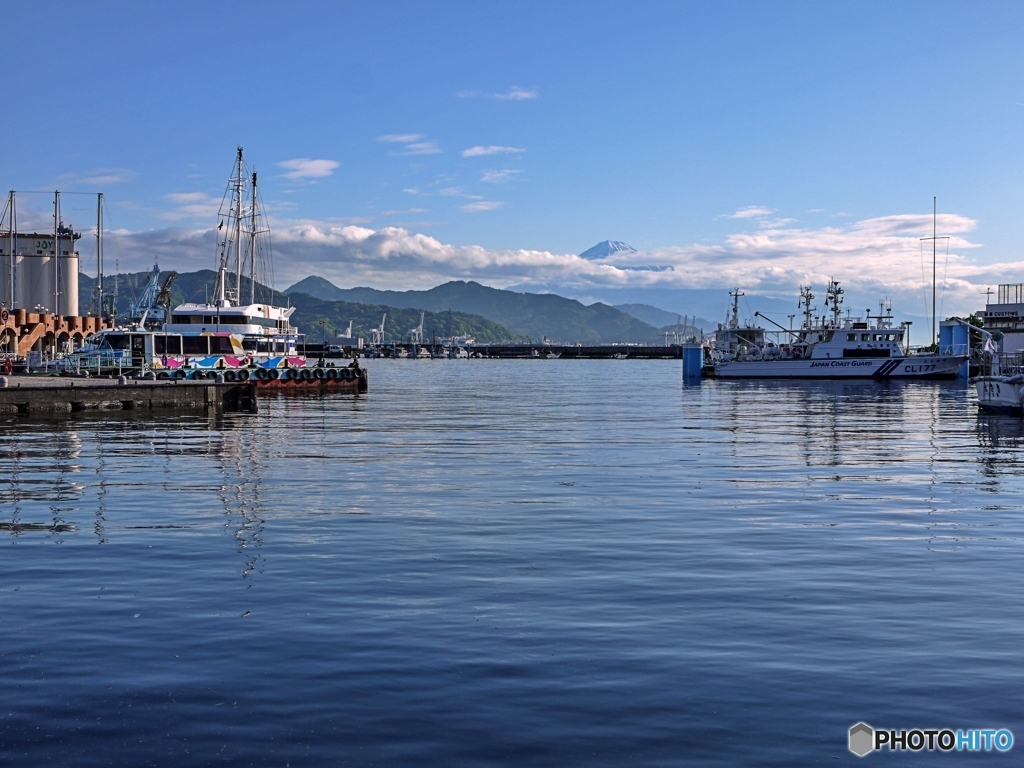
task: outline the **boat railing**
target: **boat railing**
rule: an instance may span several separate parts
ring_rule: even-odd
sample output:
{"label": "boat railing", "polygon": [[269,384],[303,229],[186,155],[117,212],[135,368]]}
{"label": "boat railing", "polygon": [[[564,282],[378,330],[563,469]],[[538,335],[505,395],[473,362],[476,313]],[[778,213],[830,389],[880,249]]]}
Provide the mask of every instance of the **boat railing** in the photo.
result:
{"label": "boat railing", "polygon": [[939,348],[939,355],[956,356],[960,355],[965,356],[970,356],[970,343],[962,343],[960,344],[950,344],[944,345]]}
{"label": "boat railing", "polygon": [[1006,355],[999,355],[997,359],[998,364],[997,371],[998,375],[1010,376],[1024,373],[1024,352],[1017,352],[1017,353]]}

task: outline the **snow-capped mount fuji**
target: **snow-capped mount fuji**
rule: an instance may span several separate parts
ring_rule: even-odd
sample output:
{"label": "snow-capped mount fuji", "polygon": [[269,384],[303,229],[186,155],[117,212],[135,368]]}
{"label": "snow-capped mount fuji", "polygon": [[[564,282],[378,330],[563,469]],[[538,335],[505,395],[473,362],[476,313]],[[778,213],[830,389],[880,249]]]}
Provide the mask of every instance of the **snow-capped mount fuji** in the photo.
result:
{"label": "snow-capped mount fuji", "polygon": [[578,255],[582,258],[590,260],[596,260],[606,258],[614,254],[622,252],[629,253],[636,252],[636,249],[624,242],[606,240],[590,248]]}

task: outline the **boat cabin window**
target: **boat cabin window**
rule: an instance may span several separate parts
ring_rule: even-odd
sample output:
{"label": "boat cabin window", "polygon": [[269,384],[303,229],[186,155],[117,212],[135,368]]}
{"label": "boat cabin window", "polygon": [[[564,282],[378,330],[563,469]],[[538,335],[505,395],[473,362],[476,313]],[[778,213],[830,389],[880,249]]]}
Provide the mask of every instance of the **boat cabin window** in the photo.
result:
{"label": "boat cabin window", "polygon": [[210,337],[202,336],[182,336],[183,352],[190,355],[201,354],[205,355],[209,354],[209,348],[208,341]]}
{"label": "boat cabin window", "polygon": [[182,354],[182,345],[180,336],[154,336],[154,354],[160,355],[167,354],[173,354],[178,355]]}
{"label": "boat cabin window", "polygon": [[866,334],[861,334],[861,340],[864,341],[870,341],[870,336],[872,335],[864,333]]}
{"label": "boat cabin window", "polygon": [[129,336],[122,334],[108,334],[103,337],[105,341],[112,349],[119,350],[127,349],[129,345]]}
{"label": "boat cabin window", "polygon": [[851,333],[847,335],[847,340],[850,341],[856,341],[857,339],[857,334]]}
{"label": "boat cabin window", "polygon": [[242,346],[244,350],[251,352],[257,351],[257,342],[255,339],[247,338],[243,338],[242,342]]}
{"label": "boat cabin window", "polygon": [[211,351],[215,354],[230,354],[234,351],[232,346],[230,337],[226,336],[210,337],[211,345]]}

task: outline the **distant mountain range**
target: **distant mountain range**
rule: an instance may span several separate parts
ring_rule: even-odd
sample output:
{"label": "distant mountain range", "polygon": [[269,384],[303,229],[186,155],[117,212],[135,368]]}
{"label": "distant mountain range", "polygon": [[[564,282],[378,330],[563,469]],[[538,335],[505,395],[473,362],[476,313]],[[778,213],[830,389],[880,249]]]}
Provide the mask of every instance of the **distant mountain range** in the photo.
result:
{"label": "distant mountain range", "polygon": [[[313,340],[321,334],[320,320],[324,321],[322,332],[330,338],[345,330],[351,320],[354,334],[369,338],[370,328],[377,327],[386,312],[385,339],[403,340],[419,322],[419,311],[425,311],[425,337],[446,335],[449,327],[455,334],[473,336],[483,343],[546,338],[556,342],[592,344],[618,342],[663,343],[664,332],[675,330],[676,315],[648,304],[630,303],[614,307],[600,302],[588,304],[553,294],[521,293],[487,287],[475,282],[454,281],[423,291],[385,291],[369,288],[342,289],[319,276],[310,276],[279,293],[258,284],[257,300],[297,307],[292,321]],[[216,272],[209,270],[178,274],[171,288],[171,304],[212,300],[215,292]],[[106,294],[116,293],[118,313],[125,315],[129,301],[141,294],[150,276],[147,272],[107,276],[105,283]],[[95,289],[95,280],[81,273],[78,285],[84,312]],[[710,330],[715,324],[699,319],[695,325]],[[248,281],[243,277],[243,297],[248,293]]]}
{"label": "distant mountain range", "polygon": [[713,322],[704,318],[696,317],[691,314],[683,318],[682,314],[669,312],[650,305],[634,303],[615,305],[615,308],[653,326],[663,329],[675,326],[679,322],[685,321],[688,325],[703,328],[707,331],[716,327]]}
{"label": "distant mountain range", "polygon": [[587,306],[578,301],[551,294],[519,293],[487,287],[475,282],[452,281],[425,291],[383,291],[365,287],[341,289],[321,277],[311,276],[285,290],[290,296],[305,293],[325,301],[337,301],[443,312],[449,309],[480,316],[506,327],[516,334],[538,340],[545,336],[553,341],[572,343],[591,343],[630,342],[656,343],[665,341],[658,328],[616,308],[600,303]]}

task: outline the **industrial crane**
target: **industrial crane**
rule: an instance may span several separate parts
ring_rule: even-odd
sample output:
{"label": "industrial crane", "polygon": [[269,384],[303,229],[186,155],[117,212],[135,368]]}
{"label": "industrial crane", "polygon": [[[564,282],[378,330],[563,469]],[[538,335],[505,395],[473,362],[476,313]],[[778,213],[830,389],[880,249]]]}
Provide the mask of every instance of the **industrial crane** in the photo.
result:
{"label": "industrial crane", "polygon": [[371,328],[371,344],[376,346],[383,344],[385,320],[386,320],[386,313],[382,316],[382,321],[379,328]]}
{"label": "industrial crane", "polygon": [[421,311],[421,319],[419,325],[410,331],[411,337],[411,342],[414,344],[422,344],[423,340],[424,323],[425,313]]}

